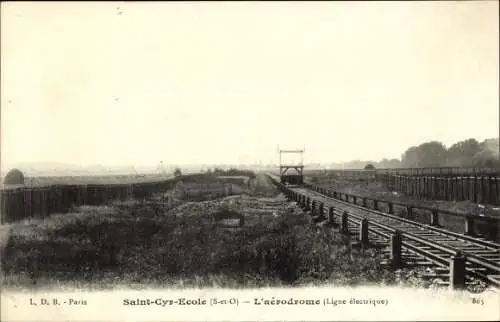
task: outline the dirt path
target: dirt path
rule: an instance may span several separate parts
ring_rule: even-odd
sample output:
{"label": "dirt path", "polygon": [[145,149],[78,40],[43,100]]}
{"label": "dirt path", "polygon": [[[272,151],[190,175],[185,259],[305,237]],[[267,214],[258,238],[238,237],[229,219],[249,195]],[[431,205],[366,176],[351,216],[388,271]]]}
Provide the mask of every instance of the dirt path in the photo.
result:
{"label": "dirt path", "polygon": [[268,197],[275,197],[279,195],[280,193],[278,190],[272,183],[266,175],[265,173],[261,172],[260,172],[256,174],[256,178],[254,192],[257,195]]}

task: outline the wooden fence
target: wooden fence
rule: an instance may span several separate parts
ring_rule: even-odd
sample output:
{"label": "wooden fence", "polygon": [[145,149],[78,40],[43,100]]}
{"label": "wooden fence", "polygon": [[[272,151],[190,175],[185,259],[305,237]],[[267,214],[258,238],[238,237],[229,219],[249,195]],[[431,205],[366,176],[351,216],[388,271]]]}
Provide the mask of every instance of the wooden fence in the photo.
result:
{"label": "wooden fence", "polygon": [[[306,183],[305,187],[331,197],[378,211],[382,210],[383,205],[385,205],[384,212],[394,215],[396,214],[396,206],[405,210],[406,215],[408,219],[438,227],[443,226],[450,230],[468,235],[481,235],[486,238],[495,241],[499,239],[500,218],[493,216],[479,216],[474,214],[453,212],[447,210],[407,203],[402,203],[389,200],[371,198],[339,192],[326,188]],[[457,229],[456,224],[458,224],[463,227]],[[422,211],[420,215],[415,212]]]}
{"label": "wooden fence", "polygon": [[440,168],[408,168],[365,170],[309,170],[305,172],[308,177],[325,177],[372,180],[382,182],[390,189],[412,196],[434,200],[462,201],[469,200],[475,203],[481,203],[493,205],[500,205],[500,169],[494,168],[471,168],[444,167]]}
{"label": "wooden fence", "polygon": [[[97,184],[75,185],[52,185],[40,187],[25,187],[3,188],[0,192],[0,216],[2,224],[30,218],[43,218],[55,213],[64,213],[69,211],[73,206],[90,205],[104,205],[114,200],[141,199],[151,198],[155,192],[163,192],[173,187],[177,181],[174,177],[163,181],[153,182],[146,182],[123,184]],[[196,180],[203,175],[197,174],[191,174],[182,176],[181,180],[186,181]]]}
{"label": "wooden fence", "polygon": [[385,174],[411,176],[430,176],[441,177],[468,176],[489,177],[493,176],[496,177],[500,176],[500,168],[482,168],[460,167],[430,167],[428,168],[381,168],[372,170],[356,169],[313,169],[309,168],[304,171],[304,175],[327,175],[338,176],[353,177],[365,175],[380,175]]}
{"label": "wooden fence", "polygon": [[470,177],[466,176],[446,177],[416,176],[408,176],[384,174],[378,174],[377,179],[385,184],[388,188],[419,198],[425,198],[433,200],[439,200],[460,201],[469,200],[475,203],[480,203],[494,205],[500,205],[500,177]]}

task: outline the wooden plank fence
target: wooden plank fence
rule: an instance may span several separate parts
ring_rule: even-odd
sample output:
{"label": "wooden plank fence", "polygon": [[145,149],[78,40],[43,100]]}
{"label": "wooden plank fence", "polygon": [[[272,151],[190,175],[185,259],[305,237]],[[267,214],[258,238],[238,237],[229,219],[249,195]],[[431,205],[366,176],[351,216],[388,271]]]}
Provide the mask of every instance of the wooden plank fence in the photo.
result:
{"label": "wooden plank fence", "polygon": [[480,203],[494,205],[500,205],[500,169],[496,168],[481,168],[442,167],[438,168],[406,168],[363,170],[342,170],[338,169],[328,170],[306,170],[306,175],[310,177],[338,177],[352,179],[367,179],[371,181],[378,181],[383,183],[390,189],[404,193],[411,196],[433,200],[462,201],[469,200],[475,203]]}
{"label": "wooden plank fence", "polygon": [[435,200],[461,201],[468,200],[479,203],[494,205],[500,205],[500,177],[477,177],[464,176],[446,177],[424,176],[408,176],[384,174],[382,175],[377,175],[377,179],[384,183],[390,189],[404,193],[408,195]]}
{"label": "wooden plank fence", "polygon": [[391,175],[414,176],[454,177],[457,176],[484,177],[496,177],[500,176],[500,168],[482,168],[460,167],[430,167],[428,168],[381,168],[373,170],[355,169],[305,169],[304,174],[309,176],[318,175],[328,175],[346,177],[357,177],[365,175],[372,175],[376,176],[381,175]]}
{"label": "wooden plank fence", "polygon": [[[445,221],[449,223],[457,220],[462,222],[462,230],[459,232],[473,236],[479,234],[491,240],[497,240],[500,236],[499,232],[500,228],[500,218],[488,215],[480,216],[476,214],[464,213],[460,213],[432,207],[421,206],[414,204],[397,202],[390,200],[378,199],[349,194],[337,191],[311,184],[306,183],[304,186],[315,191],[332,197],[341,200],[354,204],[380,211],[382,207],[387,208],[383,211],[393,215],[397,214],[396,213],[395,205],[404,209],[407,216],[412,217],[415,211],[423,211],[426,223],[432,226],[440,227],[442,222]],[[422,222],[422,218],[411,218],[410,219]]]}
{"label": "wooden plank fence", "polygon": [[[44,218],[55,213],[67,213],[73,206],[90,205],[104,205],[114,200],[139,199],[144,199],[151,198],[154,193],[163,192],[173,187],[177,181],[175,177],[163,181],[151,182],[145,182],[126,184],[96,184],[74,185],[51,185],[39,187],[18,187],[11,188],[5,187],[0,190],[0,223],[2,224],[32,218]],[[200,174],[191,174],[182,176],[181,180],[186,181],[196,180],[200,178]]]}

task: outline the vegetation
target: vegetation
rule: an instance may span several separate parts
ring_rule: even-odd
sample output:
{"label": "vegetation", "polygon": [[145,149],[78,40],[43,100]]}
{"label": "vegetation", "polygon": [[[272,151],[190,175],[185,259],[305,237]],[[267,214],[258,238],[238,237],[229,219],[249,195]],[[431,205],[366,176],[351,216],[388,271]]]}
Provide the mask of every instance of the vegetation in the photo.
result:
{"label": "vegetation", "polygon": [[233,230],[213,227],[206,212],[183,207],[182,215],[167,215],[163,212],[145,207],[130,207],[87,207],[77,213],[55,216],[40,223],[20,224],[13,227],[5,247],[1,250],[1,260],[5,286],[12,287],[68,283],[75,287],[89,286],[106,288],[121,285],[152,285],[173,286],[177,285],[201,287],[208,286],[230,287],[296,285],[330,282],[340,285],[365,284],[371,282],[389,282],[393,275],[381,266],[379,256],[375,250],[351,250],[337,233],[330,229],[318,228],[307,224],[306,218],[300,213],[277,217],[270,215],[257,215],[257,220],[245,216],[245,227]]}
{"label": "vegetation", "polygon": [[374,168],[373,164],[367,164],[364,168],[364,170],[375,170],[375,166]]}
{"label": "vegetation", "polygon": [[11,169],[6,175],[3,181],[3,184],[10,185],[24,184],[25,180],[24,175],[20,170],[16,169]]}
{"label": "vegetation", "polygon": [[402,154],[401,159],[390,159],[384,158],[379,162],[355,160],[342,164],[332,164],[334,168],[357,169],[363,169],[366,165],[371,164],[377,168],[411,168],[434,167],[500,167],[500,152],[499,139],[487,139],[480,143],[476,139],[470,138],[454,144],[447,148],[444,144],[438,141],[431,141],[423,143],[417,146],[413,146],[409,148]]}
{"label": "vegetation", "polygon": [[182,173],[180,168],[176,168],[174,171],[174,173],[173,173],[175,177],[179,177],[182,176]]}
{"label": "vegetation", "polygon": [[442,143],[435,141],[425,143],[418,146],[409,148],[402,156],[402,164],[406,167],[435,167],[443,166],[466,167],[496,167],[500,166],[499,151],[499,141],[494,139],[486,140],[480,143],[476,140],[471,138],[454,144],[447,149]]}

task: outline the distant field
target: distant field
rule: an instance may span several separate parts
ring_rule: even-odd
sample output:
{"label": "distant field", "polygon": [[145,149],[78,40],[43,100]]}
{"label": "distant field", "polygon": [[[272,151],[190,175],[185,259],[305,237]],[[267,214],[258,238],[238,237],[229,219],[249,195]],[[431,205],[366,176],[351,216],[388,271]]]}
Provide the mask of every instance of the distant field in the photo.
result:
{"label": "distant field", "polygon": [[[133,174],[129,175],[107,175],[101,176],[97,175],[77,176],[48,176],[26,177],[24,185],[13,185],[5,186],[0,179],[0,189],[8,187],[13,188],[26,186],[26,187],[49,186],[47,185],[62,184],[74,185],[81,184],[127,184],[147,182],[153,182],[169,180],[175,177],[172,175],[160,175],[156,174],[138,175]],[[251,177],[244,175],[206,175],[210,177],[214,176],[222,181],[241,182],[248,183]]]}

